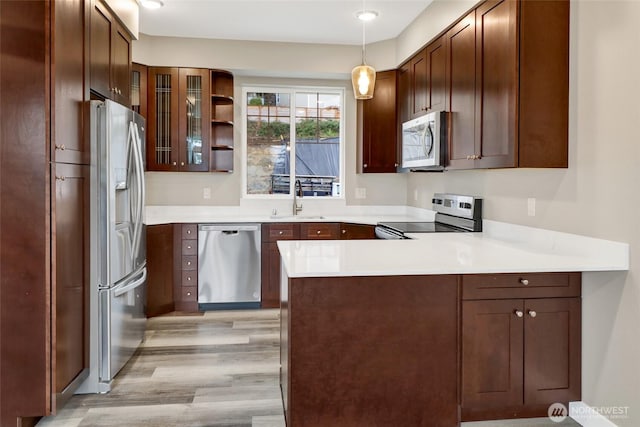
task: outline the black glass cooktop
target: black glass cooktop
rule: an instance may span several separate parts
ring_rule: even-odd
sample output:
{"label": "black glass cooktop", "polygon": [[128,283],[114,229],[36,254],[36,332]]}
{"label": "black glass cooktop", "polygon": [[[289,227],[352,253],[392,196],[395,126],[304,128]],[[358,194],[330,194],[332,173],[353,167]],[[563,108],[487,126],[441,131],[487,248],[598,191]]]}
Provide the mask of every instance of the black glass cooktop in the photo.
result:
{"label": "black glass cooktop", "polygon": [[462,229],[435,222],[382,222],[377,225],[379,225],[403,234],[408,233],[422,233],[445,232],[456,232],[465,231]]}

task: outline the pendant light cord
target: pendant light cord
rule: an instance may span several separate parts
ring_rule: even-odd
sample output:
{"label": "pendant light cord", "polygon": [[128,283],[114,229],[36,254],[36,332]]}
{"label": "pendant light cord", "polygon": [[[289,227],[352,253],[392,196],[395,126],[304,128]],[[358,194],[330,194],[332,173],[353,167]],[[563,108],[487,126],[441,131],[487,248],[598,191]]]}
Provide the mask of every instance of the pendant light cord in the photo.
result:
{"label": "pendant light cord", "polygon": [[[362,62],[365,66],[366,65],[365,46],[365,29],[366,21],[363,20],[362,29]],[[365,6],[365,0],[363,0],[362,4],[363,4],[362,8],[362,12],[363,14],[366,10]]]}

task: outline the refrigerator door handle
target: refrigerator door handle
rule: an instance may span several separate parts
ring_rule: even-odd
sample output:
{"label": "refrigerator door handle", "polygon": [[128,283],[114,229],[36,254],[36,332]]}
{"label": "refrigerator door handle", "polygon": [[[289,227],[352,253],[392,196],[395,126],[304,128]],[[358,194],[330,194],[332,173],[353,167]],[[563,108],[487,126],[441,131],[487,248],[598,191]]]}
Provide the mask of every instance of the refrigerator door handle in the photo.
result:
{"label": "refrigerator door handle", "polygon": [[129,124],[129,136],[133,153],[133,156],[135,160],[134,164],[136,169],[135,173],[136,179],[136,198],[134,224],[134,228],[132,258],[135,261],[139,249],[142,236],[142,215],[144,203],[144,181],[141,155],[139,132],[135,122],[131,121]]}
{"label": "refrigerator door handle", "polygon": [[119,288],[114,289],[114,297],[118,297],[136,288],[141,285],[146,281],[147,277],[147,271],[146,266],[142,271],[142,276],[138,279],[127,285]]}

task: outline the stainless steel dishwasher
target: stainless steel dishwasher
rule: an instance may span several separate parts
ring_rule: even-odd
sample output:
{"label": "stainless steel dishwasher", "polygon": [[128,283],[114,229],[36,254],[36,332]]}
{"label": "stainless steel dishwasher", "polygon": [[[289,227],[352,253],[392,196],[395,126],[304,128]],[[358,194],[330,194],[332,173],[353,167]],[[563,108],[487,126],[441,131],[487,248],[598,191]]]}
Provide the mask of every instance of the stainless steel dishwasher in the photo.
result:
{"label": "stainless steel dishwasher", "polygon": [[261,224],[245,223],[243,224],[199,224],[198,235],[198,303],[201,310],[233,308],[256,308],[260,307],[261,285]]}

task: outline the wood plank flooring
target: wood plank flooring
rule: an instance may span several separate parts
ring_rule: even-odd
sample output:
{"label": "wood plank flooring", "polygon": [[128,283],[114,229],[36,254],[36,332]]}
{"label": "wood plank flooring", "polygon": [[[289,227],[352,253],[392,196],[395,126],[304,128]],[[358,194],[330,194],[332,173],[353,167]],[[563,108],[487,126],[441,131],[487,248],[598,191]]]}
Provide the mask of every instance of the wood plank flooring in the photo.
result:
{"label": "wood plank flooring", "polygon": [[[56,416],[43,418],[37,427],[174,427],[178,426],[199,427],[285,427],[279,384],[279,310],[249,310],[245,311],[211,311],[194,315],[171,315],[148,319],[145,341],[136,354],[117,376],[110,393],[101,395],[75,395]],[[462,423],[462,427],[567,427],[580,425],[570,420],[556,424],[545,418],[535,419]]]}

